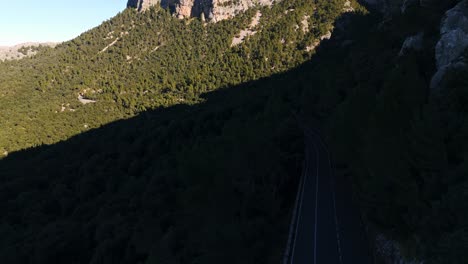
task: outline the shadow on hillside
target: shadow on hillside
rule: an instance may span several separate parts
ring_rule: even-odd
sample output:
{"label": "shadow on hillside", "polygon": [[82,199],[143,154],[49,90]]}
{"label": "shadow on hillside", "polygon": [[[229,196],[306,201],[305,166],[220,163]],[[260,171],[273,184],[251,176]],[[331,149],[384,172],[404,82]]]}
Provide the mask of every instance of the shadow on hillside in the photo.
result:
{"label": "shadow on hillside", "polygon": [[0,161],[0,258],[3,263],[263,263],[275,263],[280,259],[286,239],[290,210],[301,169],[303,148],[302,134],[292,113],[301,110],[303,104],[313,104],[320,95],[319,88],[324,83],[312,74],[319,66],[333,66],[361,34],[365,34],[369,18],[356,18],[355,22],[361,33],[346,28],[354,16],[348,13],[337,24],[337,29],[332,39],[323,43],[312,60],[288,72],[206,94],[204,102],[194,106],[182,105],[145,112],[131,119],[118,121],[58,143],[17,152]]}

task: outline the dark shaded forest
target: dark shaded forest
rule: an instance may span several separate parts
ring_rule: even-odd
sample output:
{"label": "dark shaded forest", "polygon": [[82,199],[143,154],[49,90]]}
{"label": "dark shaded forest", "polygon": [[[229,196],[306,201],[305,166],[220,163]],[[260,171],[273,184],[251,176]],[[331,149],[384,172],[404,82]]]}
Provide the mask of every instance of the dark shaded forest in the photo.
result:
{"label": "dark shaded forest", "polygon": [[[335,22],[333,37],[320,45],[313,55],[302,57],[282,69],[245,79],[222,82],[211,88],[198,86],[192,97],[183,103],[160,103],[144,108],[126,107],[140,103],[138,96],[116,107],[119,118],[126,118],[48,146],[41,146],[12,153],[0,162],[0,208],[3,213],[0,219],[0,259],[5,263],[276,263],[281,259],[286,240],[287,230],[303,157],[303,135],[294,113],[322,128],[337,163],[337,173],[350,178],[367,224],[401,243],[404,255],[421,259],[428,263],[465,263],[467,250],[468,198],[466,121],[468,69],[461,68],[447,75],[443,82],[446,89],[434,94],[428,86],[435,69],[434,47],[439,37],[438,27],[444,11],[454,5],[454,0],[437,9],[415,9],[381,24],[379,16],[357,12],[343,15]],[[99,102],[82,111],[96,116],[99,126],[118,117],[109,111],[104,115],[97,114],[107,95],[117,102],[125,102],[125,93],[104,92],[89,96]],[[422,31],[424,33],[424,48],[399,55],[404,39]],[[155,94],[166,94],[169,102],[189,91],[172,89],[162,93],[156,87]],[[41,143],[42,137],[28,141],[7,136],[8,142],[16,141],[23,147]],[[8,71],[0,76],[11,85],[26,81],[6,76]],[[0,65],[23,71],[20,61]],[[70,112],[70,126],[76,125],[77,112]],[[150,79],[135,87],[151,86],[157,81]],[[53,142],[76,133],[67,132],[53,138]],[[138,66],[131,73],[147,74],[145,68]],[[181,78],[179,73],[154,78]],[[44,119],[62,126],[64,120]],[[241,55],[252,44],[245,42]],[[208,85],[202,79],[192,85]],[[212,73],[218,78],[229,73]],[[81,44],[82,50],[94,46]],[[251,53],[260,52],[260,44]],[[180,89],[191,86],[184,82]]]}
{"label": "dark shaded forest", "polygon": [[290,112],[289,103],[295,95],[286,89],[275,88],[274,84],[280,77],[227,89],[207,95],[204,103],[192,106],[178,106],[143,113],[131,119],[114,123],[51,146],[15,153],[1,161],[1,193],[3,202],[1,257],[4,263],[61,263],[73,260],[79,263],[275,263],[281,258],[288,226],[290,209],[302,163],[302,134]]}

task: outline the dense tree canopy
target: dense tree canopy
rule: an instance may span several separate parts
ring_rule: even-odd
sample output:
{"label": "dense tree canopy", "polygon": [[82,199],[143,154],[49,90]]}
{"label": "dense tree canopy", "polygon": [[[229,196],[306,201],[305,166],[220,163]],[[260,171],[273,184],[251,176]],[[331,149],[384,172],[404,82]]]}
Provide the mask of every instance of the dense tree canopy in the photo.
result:
{"label": "dense tree canopy", "polygon": [[[261,78],[293,68],[311,57],[312,52],[306,51],[306,47],[317,40],[323,32],[331,29],[333,22],[343,11],[343,0],[330,1],[286,0],[272,7],[258,9],[262,14],[261,23],[254,30],[258,32],[240,45],[231,47],[233,37],[249,25],[257,10],[252,9],[231,20],[205,24],[198,19],[184,20],[175,19],[166,9],[154,8],[141,14],[132,9],[127,9],[110,20],[71,41],[41,51],[37,56],[18,61],[0,63],[0,128],[0,146],[10,152],[28,147],[57,142],[73,135],[115,120],[126,118],[147,110],[179,104],[192,104],[200,101],[199,95],[207,92]],[[83,105],[77,100],[78,94],[96,100],[96,104]],[[309,31],[302,30],[302,20],[311,26]]]}

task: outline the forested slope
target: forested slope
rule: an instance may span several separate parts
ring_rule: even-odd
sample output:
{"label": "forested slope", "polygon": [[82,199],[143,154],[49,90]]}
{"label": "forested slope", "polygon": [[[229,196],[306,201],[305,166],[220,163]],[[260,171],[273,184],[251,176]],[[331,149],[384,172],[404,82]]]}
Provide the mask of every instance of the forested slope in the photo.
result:
{"label": "forested slope", "polygon": [[[9,155],[0,161],[0,175],[2,203],[0,254],[3,263],[276,263],[281,259],[287,231],[291,206],[302,164],[302,134],[291,112],[299,110],[300,71],[272,77],[276,73],[288,71],[309,59],[314,52],[306,49],[330,30],[336,18],[343,12],[344,1],[290,1],[269,8],[253,9],[231,20],[213,24],[203,24],[198,19],[180,20],[174,18],[165,10],[155,8],[141,14],[129,9],[99,27],[53,49],[45,49],[32,58],[0,64],[0,147]],[[251,30],[258,32],[237,46],[232,46],[232,39],[243,29],[248,28],[257,12],[261,12],[260,24]],[[79,96],[96,102],[82,105]]]}
{"label": "forested slope", "polygon": [[[73,40],[42,52],[32,58],[11,62],[0,63],[0,149],[0,153],[15,151],[22,148],[57,142],[73,135],[115,120],[129,117],[142,111],[179,104],[192,104],[200,101],[199,96],[206,92],[282,72],[298,65],[312,56],[313,52],[306,49],[331,29],[334,20],[343,12],[344,1],[285,0],[270,8],[252,9],[231,20],[205,24],[198,19],[180,20],[173,17],[168,11],[156,7],[141,14],[132,9],[127,9],[102,25],[85,33]],[[251,30],[258,32],[240,45],[231,46],[233,38],[249,26],[257,11],[261,11],[260,23]],[[79,94],[86,98],[97,100],[95,104],[82,105],[77,99]]]}
{"label": "forested slope", "polygon": [[[120,121],[75,137],[62,143],[15,153],[0,162],[0,191],[2,212],[0,234],[0,256],[3,263],[136,263],[275,263],[281,260],[286,238],[290,211],[302,165],[302,133],[290,111],[290,103],[297,96],[280,76],[269,80],[261,81],[208,94],[204,103],[191,106],[183,105],[146,112],[128,120]],[[283,87],[276,87],[280,82]]]}

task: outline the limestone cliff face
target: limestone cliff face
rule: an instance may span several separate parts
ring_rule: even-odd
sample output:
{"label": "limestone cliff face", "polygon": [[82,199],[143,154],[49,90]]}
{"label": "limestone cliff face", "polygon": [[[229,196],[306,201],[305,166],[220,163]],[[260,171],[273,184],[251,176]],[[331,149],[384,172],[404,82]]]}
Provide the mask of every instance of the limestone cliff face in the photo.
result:
{"label": "limestone cliff face", "polygon": [[272,5],[276,0],[234,0],[236,1],[230,0],[211,0],[212,4],[212,10],[210,10],[208,14],[204,14],[210,19],[216,22],[225,19],[231,18],[238,13],[246,10],[256,5]]}
{"label": "limestone cliff face", "polygon": [[216,22],[233,17],[238,13],[246,10],[256,5],[272,5],[276,0],[129,0],[127,6],[135,8],[139,11],[145,11],[150,7],[156,5],[160,5],[165,8],[173,10],[175,15],[180,18],[197,17],[203,17],[210,21]]}
{"label": "limestone cliff face", "polygon": [[127,5],[127,7],[135,8],[139,11],[144,11],[148,9],[152,6],[161,4],[161,0],[128,0]]}

